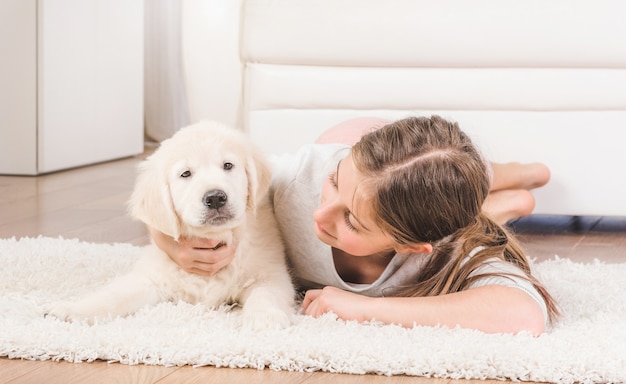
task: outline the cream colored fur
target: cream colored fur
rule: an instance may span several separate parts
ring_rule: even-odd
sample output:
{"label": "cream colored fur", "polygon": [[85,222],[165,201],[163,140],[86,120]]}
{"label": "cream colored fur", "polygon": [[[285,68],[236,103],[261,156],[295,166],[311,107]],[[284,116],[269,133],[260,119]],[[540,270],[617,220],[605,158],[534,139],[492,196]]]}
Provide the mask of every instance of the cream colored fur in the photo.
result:
{"label": "cream colored fur", "polygon": [[[243,133],[214,122],[202,122],[182,129],[169,139],[164,141],[154,154],[140,164],[137,181],[128,205],[132,216],[160,231],[177,239],[183,236],[205,237],[236,245],[235,257],[229,265],[212,277],[205,277],[185,272],[154,244],[145,247],[144,253],[131,272],[116,279],[100,290],[75,302],[56,303],[47,314],[66,320],[86,320],[90,322],[99,317],[126,316],[145,306],[165,301],[182,301],[214,307],[222,304],[237,303],[242,306],[244,323],[255,329],[287,326],[294,311],[294,290],[286,264],[284,249],[267,194],[271,177],[269,167],[259,151]],[[205,194],[216,190],[228,198],[218,210],[207,207]]]}

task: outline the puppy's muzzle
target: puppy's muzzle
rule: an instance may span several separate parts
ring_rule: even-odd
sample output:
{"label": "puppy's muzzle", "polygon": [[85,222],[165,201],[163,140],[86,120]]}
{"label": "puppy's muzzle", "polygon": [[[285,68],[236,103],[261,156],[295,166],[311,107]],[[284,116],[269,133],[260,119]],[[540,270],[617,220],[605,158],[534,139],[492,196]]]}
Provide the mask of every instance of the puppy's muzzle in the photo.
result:
{"label": "puppy's muzzle", "polygon": [[216,210],[222,207],[226,204],[228,200],[228,196],[224,191],[220,190],[211,190],[206,192],[203,198],[203,203],[208,209]]}

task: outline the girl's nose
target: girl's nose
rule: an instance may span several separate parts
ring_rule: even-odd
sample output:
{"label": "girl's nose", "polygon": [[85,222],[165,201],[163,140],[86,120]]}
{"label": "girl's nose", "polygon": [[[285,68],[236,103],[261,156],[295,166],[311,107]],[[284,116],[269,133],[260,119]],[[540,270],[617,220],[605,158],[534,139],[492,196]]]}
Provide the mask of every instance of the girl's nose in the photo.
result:
{"label": "girl's nose", "polygon": [[333,212],[336,211],[336,205],[333,204],[332,201],[322,200],[318,206],[313,213],[313,217],[315,221],[321,224],[328,224],[332,222]]}
{"label": "girl's nose", "polygon": [[315,221],[319,223],[323,223],[325,221],[324,219],[325,217],[326,207],[323,202],[314,210],[313,215],[314,222]]}

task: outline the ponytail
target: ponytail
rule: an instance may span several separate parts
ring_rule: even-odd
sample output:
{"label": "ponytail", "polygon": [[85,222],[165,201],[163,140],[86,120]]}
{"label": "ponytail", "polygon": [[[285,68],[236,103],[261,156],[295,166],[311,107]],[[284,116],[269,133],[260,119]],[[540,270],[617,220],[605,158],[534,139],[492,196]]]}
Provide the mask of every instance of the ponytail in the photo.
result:
{"label": "ponytail", "polygon": [[447,294],[468,289],[477,280],[490,276],[506,276],[511,274],[505,273],[471,274],[489,259],[496,258],[512,264],[521,269],[525,275],[521,277],[527,280],[534,286],[545,301],[550,321],[554,320],[559,312],[555,301],[543,285],[531,273],[530,264],[518,242],[508,231],[481,212],[472,224],[460,229],[451,235],[433,244],[433,250],[425,264],[416,278],[417,283],[411,286],[401,288],[393,295],[402,296],[433,296]]}

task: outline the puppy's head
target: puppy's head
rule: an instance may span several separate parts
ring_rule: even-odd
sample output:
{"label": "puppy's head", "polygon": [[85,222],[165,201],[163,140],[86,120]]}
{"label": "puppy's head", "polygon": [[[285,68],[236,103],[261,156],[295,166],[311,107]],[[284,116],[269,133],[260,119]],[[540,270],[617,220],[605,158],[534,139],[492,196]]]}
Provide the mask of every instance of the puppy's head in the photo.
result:
{"label": "puppy's head", "polygon": [[260,152],[243,133],[215,122],[202,122],[181,129],[170,138],[162,142],[159,148],[139,166],[139,173],[129,203],[131,215],[158,230],[177,239],[182,235],[193,236],[207,236],[214,232],[233,229],[244,221],[247,212],[255,210],[257,202],[268,190],[271,178],[270,169]]}

